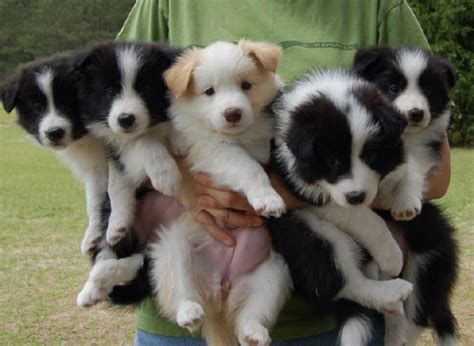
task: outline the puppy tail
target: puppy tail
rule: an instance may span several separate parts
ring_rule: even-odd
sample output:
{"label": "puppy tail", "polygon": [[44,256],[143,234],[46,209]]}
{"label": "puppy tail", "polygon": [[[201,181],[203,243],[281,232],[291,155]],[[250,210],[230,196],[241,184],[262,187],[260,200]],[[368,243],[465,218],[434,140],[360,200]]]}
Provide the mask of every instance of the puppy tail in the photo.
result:
{"label": "puppy tail", "polygon": [[202,328],[202,332],[204,337],[206,341],[209,346],[223,346],[221,345],[237,346],[238,344],[237,338],[235,336],[232,329],[226,321],[225,314],[221,312],[219,313],[206,313],[206,317]]}

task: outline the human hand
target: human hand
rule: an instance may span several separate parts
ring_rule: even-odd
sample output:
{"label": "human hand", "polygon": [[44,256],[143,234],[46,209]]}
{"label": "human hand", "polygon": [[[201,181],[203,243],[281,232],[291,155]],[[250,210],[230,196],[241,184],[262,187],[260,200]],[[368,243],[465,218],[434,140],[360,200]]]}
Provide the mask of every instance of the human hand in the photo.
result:
{"label": "human hand", "polygon": [[215,185],[210,176],[204,173],[199,173],[193,176],[189,172],[184,163],[183,158],[176,158],[183,176],[181,188],[177,196],[177,198],[180,202],[209,233],[212,236],[218,241],[228,246],[234,246],[235,240],[227,229],[232,229],[240,227],[251,228],[263,226],[263,219],[256,214],[245,198],[238,194],[229,190]]}

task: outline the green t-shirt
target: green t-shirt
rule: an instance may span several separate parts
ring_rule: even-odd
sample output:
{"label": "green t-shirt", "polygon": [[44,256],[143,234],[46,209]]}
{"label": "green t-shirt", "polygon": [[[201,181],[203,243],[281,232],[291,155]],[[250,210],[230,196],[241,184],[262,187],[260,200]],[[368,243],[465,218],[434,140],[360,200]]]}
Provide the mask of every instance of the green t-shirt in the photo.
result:
{"label": "green t-shirt", "polygon": [[[134,6],[117,38],[119,40],[159,41],[181,47],[192,45],[206,45],[217,40],[237,41],[241,38],[274,42],[282,46],[284,51],[278,73],[288,82],[313,67],[337,67],[349,69],[357,49],[379,44],[402,45],[429,49],[428,43],[418,22],[406,1],[400,0],[183,0],[138,0]],[[315,335],[334,328],[333,317],[318,312],[317,306],[300,297],[293,297],[280,314],[277,324],[271,333],[273,339],[291,339]],[[161,316],[150,297],[141,305],[137,313],[137,328],[150,333],[168,336],[191,336],[188,332],[171,323]]]}

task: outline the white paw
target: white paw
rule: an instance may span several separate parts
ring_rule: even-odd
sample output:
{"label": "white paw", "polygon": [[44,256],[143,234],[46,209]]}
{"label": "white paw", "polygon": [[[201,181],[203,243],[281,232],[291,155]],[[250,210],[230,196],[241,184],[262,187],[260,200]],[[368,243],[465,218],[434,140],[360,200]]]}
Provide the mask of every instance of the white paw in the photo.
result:
{"label": "white paw", "polygon": [[109,226],[107,230],[106,237],[107,242],[112,246],[118,243],[121,239],[125,237],[128,232],[128,227],[124,226]]}
{"label": "white paw", "polygon": [[410,220],[414,218],[420,214],[422,208],[422,204],[420,199],[415,197],[409,198],[404,200],[398,199],[394,203],[391,210],[391,214],[394,219],[400,221],[406,221]]}
{"label": "white paw", "polygon": [[201,327],[205,314],[203,309],[201,305],[197,303],[190,301],[185,301],[180,303],[177,310],[176,322],[180,327],[188,329],[191,333],[195,331]]}
{"label": "white paw", "polygon": [[413,285],[407,281],[400,279],[393,279],[395,280],[382,281],[383,285],[385,285],[385,293],[381,300],[380,307],[380,311],[391,314],[404,314],[404,308],[403,303],[409,296],[412,292],[413,288]]}
{"label": "white paw", "polygon": [[263,216],[268,217],[272,216],[275,217],[280,217],[284,213],[286,209],[285,204],[282,198],[272,189],[268,189],[260,192],[256,193],[249,194],[248,199],[249,203],[251,204],[255,211]]}
{"label": "white paw", "polygon": [[79,293],[76,301],[78,306],[83,307],[88,307],[93,305],[100,301],[106,300],[108,296],[107,292],[97,287],[91,282],[87,281],[83,288]]}
{"label": "white paw", "polygon": [[85,233],[84,237],[81,243],[81,247],[80,247],[82,255],[86,255],[93,251],[99,244],[102,238],[102,234],[99,227],[95,227],[89,226]]}
{"label": "white paw", "polygon": [[179,191],[181,183],[181,174],[179,170],[176,165],[170,165],[167,167],[162,167],[149,177],[154,188],[164,194],[170,196],[176,196]]}
{"label": "white paw", "polygon": [[392,277],[397,277],[400,273],[403,267],[403,253],[395,239],[391,238],[390,241],[385,244],[384,245],[370,251],[376,263],[379,267],[381,271],[387,274]]}
{"label": "white paw", "polygon": [[243,327],[239,333],[238,337],[239,343],[243,346],[267,346],[271,344],[271,339],[269,335],[268,331],[265,327],[260,324],[256,322],[247,322]]}

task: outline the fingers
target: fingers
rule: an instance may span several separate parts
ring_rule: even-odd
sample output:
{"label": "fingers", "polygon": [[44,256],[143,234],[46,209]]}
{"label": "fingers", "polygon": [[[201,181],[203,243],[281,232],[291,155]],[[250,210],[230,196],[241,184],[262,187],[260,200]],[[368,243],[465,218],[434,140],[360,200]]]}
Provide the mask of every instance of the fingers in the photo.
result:
{"label": "fingers", "polygon": [[232,247],[235,245],[235,240],[230,233],[219,226],[212,215],[204,210],[202,210],[196,214],[195,213],[195,218],[198,222],[204,226],[211,236],[219,242],[227,246]]}
{"label": "fingers", "polygon": [[255,211],[245,198],[238,194],[233,192],[227,192],[215,190],[213,191],[207,191],[212,195],[203,195],[198,198],[198,202],[200,206],[204,208],[223,209],[231,209],[243,211],[255,214],[257,213]]}
{"label": "fingers", "polygon": [[264,223],[263,219],[260,217],[252,214],[235,211],[227,209],[208,209],[207,211],[214,216],[214,219],[220,221],[220,224],[223,224],[227,229],[244,228],[250,228],[263,227]]}

